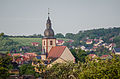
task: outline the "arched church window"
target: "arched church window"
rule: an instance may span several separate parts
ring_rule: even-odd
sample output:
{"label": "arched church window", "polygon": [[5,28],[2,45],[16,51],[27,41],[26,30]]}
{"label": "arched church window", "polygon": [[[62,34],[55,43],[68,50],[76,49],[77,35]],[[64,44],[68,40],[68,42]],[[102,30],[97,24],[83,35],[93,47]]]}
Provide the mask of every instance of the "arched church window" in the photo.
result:
{"label": "arched church window", "polygon": [[52,41],[50,41],[50,45],[52,45]]}

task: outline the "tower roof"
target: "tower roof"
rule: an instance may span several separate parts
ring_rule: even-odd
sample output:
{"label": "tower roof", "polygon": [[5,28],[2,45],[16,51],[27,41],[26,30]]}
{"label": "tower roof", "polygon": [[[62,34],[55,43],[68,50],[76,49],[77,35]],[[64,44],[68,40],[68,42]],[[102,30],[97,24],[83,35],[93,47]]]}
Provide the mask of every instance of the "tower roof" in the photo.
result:
{"label": "tower roof", "polygon": [[54,32],[52,28],[51,27],[51,21],[49,15],[50,13],[48,11],[48,17],[46,25],[46,28],[44,32],[44,38],[54,38]]}

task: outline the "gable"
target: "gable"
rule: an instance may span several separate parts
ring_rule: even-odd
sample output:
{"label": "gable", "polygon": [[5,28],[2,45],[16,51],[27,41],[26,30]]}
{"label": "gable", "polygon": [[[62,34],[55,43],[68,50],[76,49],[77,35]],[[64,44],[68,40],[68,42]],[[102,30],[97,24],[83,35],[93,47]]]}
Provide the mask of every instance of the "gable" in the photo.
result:
{"label": "gable", "polygon": [[73,61],[74,63],[75,59],[74,57],[68,48],[66,47],[61,56],[60,57],[66,61]]}

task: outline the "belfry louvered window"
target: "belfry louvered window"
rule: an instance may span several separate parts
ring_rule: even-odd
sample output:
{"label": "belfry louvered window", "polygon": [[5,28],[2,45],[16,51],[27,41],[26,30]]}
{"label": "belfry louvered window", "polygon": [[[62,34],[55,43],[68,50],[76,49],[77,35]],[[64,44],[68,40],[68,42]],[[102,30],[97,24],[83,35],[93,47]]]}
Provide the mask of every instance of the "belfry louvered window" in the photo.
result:
{"label": "belfry louvered window", "polygon": [[52,41],[50,41],[50,45],[52,45]]}

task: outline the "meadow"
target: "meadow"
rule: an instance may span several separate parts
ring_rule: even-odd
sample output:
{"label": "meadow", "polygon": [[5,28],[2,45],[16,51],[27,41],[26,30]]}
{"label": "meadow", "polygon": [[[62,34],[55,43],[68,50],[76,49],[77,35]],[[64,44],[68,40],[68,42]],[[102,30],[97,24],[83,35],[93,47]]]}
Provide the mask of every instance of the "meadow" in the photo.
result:
{"label": "meadow", "polygon": [[40,38],[9,38],[16,42],[20,43],[22,45],[27,46],[25,45],[30,46],[31,46],[31,43],[34,42],[39,42],[41,44],[42,43],[42,39]]}
{"label": "meadow", "polygon": [[[38,43],[42,44],[42,38],[9,38],[16,42],[20,43],[22,45],[27,46],[25,45],[30,46],[31,46],[31,43],[34,42],[40,42]],[[57,40],[60,39],[58,40],[62,40],[67,41],[71,39],[69,39],[61,38],[57,38]]]}

